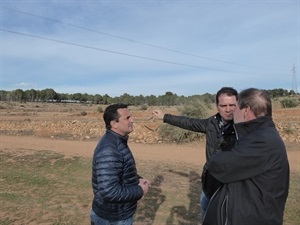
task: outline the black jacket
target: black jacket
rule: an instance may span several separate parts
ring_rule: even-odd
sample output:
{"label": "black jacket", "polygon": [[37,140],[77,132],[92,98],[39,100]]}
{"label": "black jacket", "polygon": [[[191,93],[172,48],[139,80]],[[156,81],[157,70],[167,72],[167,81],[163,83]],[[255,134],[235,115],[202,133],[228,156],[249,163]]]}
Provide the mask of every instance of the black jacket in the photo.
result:
{"label": "black jacket", "polygon": [[117,221],[126,219],[134,215],[137,206],[137,202],[143,195],[143,191],[139,184],[139,178],[136,168],[134,158],[127,144],[128,137],[124,137],[108,129],[105,134],[101,139],[95,149],[93,158],[92,169],[92,184],[94,196],[92,207],[93,211],[100,217],[109,220]]}
{"label": "black jacket", "polygon": [[208,164],[208,171],[218,180],[224,184],[213,196],[210,201],[204,220],[204,225],[281,225],[283,222],[283,214],[288,193],[289,185],[289,166],[285,146],[270,116],[264,116],[251,121],[235,124],[238,139],[236,145],[232,150],[218,153],[209,159]]}

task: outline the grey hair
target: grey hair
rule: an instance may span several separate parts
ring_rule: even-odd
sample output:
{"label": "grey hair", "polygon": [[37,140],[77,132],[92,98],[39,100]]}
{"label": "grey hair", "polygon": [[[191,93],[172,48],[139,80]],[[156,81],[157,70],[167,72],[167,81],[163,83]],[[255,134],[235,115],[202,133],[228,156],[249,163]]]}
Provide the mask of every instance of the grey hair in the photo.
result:
{"label": "grey hair", "polygon": [[266,90],[253,88],[249,88],[244,90],[239,93],[238,102],[239,108],[242,109],[248,107],[251,109],[256,117],[267,115],[272,117],[272,106],[271,99]]}

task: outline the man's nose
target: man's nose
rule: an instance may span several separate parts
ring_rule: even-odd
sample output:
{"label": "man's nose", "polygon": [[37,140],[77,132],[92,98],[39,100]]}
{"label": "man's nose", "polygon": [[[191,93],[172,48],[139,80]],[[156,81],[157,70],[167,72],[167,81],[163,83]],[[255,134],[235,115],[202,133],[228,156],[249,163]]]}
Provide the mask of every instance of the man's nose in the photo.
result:
{"label": "man's nose", "polygon": [[226,109],[225,109],[227,112],[231,111],[231,107],[230,106],[226,106]]}

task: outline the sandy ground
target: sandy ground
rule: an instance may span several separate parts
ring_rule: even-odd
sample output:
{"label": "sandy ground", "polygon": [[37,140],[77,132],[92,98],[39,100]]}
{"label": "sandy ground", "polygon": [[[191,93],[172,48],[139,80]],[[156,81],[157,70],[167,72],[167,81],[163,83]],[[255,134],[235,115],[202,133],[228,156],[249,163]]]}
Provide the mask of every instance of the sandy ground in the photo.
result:
{"label": "sandy ground", "polygon": [[[33,150],[48,150],[61,153],[67,156],[71,156],[92,157],[94,149],[98,141],[85,141],[63,140],[59,140],[44,138],[28,136],[10,136],[0,135],[0,143],[1,149],[6,150],[28,149]],[[205,159],[205,152],[204,143],[198,143],[181,145],[159,144],[148,144],[128,143],[136,159],[143,159],[167,161],[176,162],[180,162],[180,161],[193,164],[203,164]]]}
{"label": "sandy ground", "polygon": [[[25,149],[26,150],[48,150],[64,154],[66,157],[71,156],[78,156],[87,158],[92,157],[94,149],[98,141],[84,141],[64,140],[60,140],[28,136],[10,136],[0,135],[0,149],[9,151]],[[136,160],[154,160],[176,162],[183,162],[198,165],[203,165],[205,161],[205,143],[196,142],[198,143],[193,143],[181,145],[169,144],[148,144],[128,143],[134,155]],[[286,144],[288,150],[288,154],[291,170],[293,172],[300,172],[300,156],[299,145],[295,144]]]}

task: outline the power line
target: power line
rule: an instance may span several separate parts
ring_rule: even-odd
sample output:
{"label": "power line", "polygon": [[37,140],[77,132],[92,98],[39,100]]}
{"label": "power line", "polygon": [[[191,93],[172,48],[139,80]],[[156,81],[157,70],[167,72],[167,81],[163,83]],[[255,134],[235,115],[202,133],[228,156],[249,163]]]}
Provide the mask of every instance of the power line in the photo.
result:
{"label": "power line", "polygon": [[188,56],[200,58],[212,61],[239,66],[243,67],[254,68],[256,67],[254,67],[237,63],[226,61],[198,55],[185,52],[172,49],[148,43],[143,42],[128,38],[119,36],[104,32],[100,31],[99,31],[85,27],[72,24],[63,22],[62,21],[46,17],[30,13],[19,10],[14,9],[5,7],[2,7],[5,9],[17,12],[21,14],[23,14],[39,18],[53,22],[69,26],[88,31],[104,35],[123,40],[151,47],[171,52],[184,55],[188,55]]}
{"label": "power line", "polygon": [[24,33],[10,30],[0,28],[1,31],[12,33],[20,35],[27,36],[31,37],[45,40],[60,43],[75,46],[85,48],[111,53],[116,54],[127,56],[137,58],[154,61],[164,63],[172,64],[182,66],[197,68],[208,70],[218,71],[223,72],[238,73],[243,74],[247,74],[246,72],[230,71],[223,70],[206,67],[188,64],[181,63],[169,61],[142,56],[135,55],[121,52],[111,50],[83,45],[69,42],[58,40],[40,36],[29,34]]}

